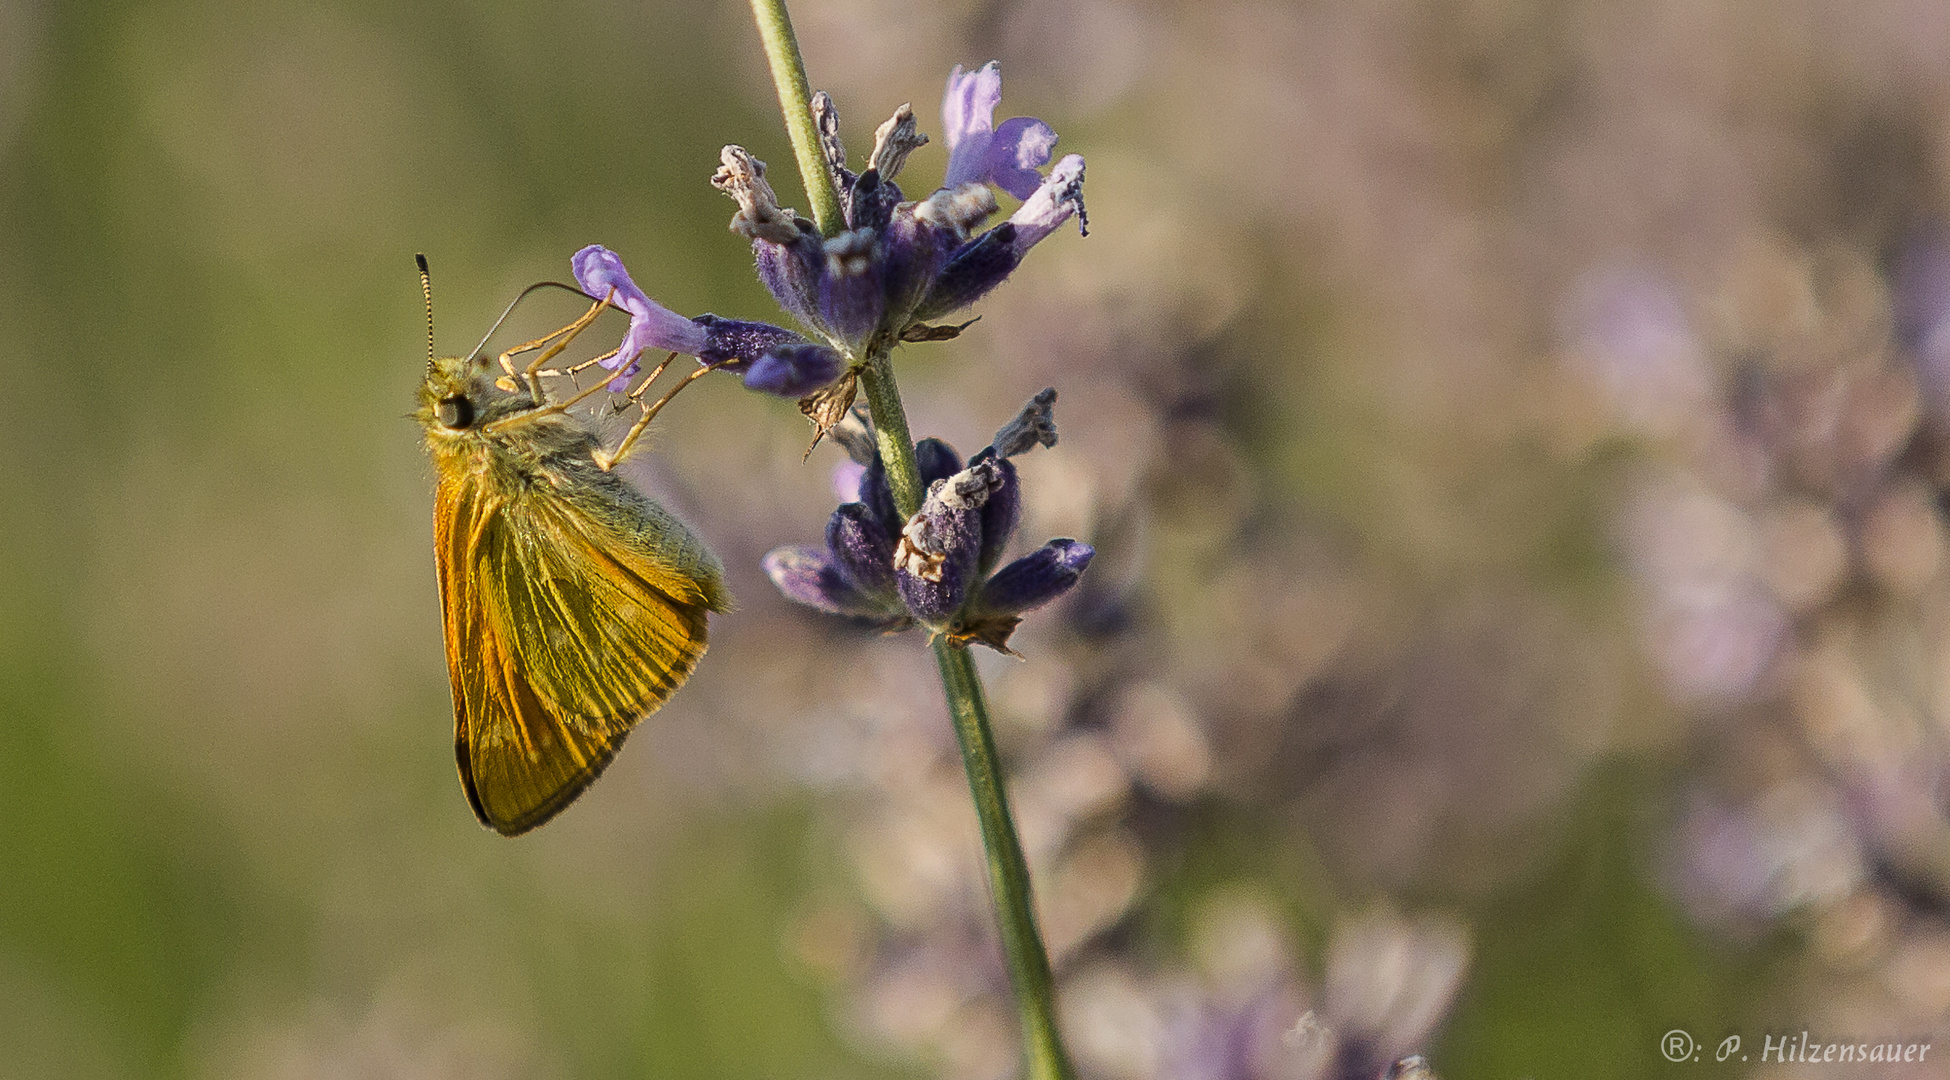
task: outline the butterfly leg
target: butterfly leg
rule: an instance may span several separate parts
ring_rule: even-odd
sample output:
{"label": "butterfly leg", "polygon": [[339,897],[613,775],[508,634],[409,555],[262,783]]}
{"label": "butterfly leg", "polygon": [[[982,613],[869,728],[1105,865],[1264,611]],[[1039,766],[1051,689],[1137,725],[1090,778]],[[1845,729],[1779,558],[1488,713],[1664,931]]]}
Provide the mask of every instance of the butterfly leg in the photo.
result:
{"label": "butterfly leg", "polygon": [[[518,412],[488,424],[484,430],[494,431],[501,430],[545,416],[561,414],[605,389],[611,380],[605,380],[577,393],[565,401],[550,404],[544,407]],[[652,378],[661,373],[677,354],[673,352],[652,374]],[[584,364],[570,370],[580,370],[588,365]],[[595,359],[607,359],[613,353]],[[524,373],[523,377],[530,378],[535,376]]]}
{"label": "butterfly leg", "polygon": [[[498,361],[511,380],[517,378],[527,383],[536,400],[542,400],[536,376],[546,362],[559,354],[610,305],[615,293],[613,288],[609,294],[592,306],[588,312],[567,326],[542,337],[508,349],[499,355]],[[546,349],[518,374],[511,362],[511,357],[545,347]]]}
{"label": "butterfly leg", "polygon": [[620,351],[620,347],[565,368],[546,368],[535,372],[536,377],[568,377],[579,390],[579,382],[576,378],[580,373],[615,357]]}
{"label": "butterfly leg", "polygon": [[[716,369],[721,364],[707,364],[688,374],[654,403],[644,408],[643,413],[633,424],[614,452],[598,451],[595,456],[597,465],[607,471],[624,458],[659,411],[686,387],[704,375]],[[648,388],[650,380],[646,380],[632,396],[636,397]],[[662,371],[664,365],[659,365],[658,374]]]}

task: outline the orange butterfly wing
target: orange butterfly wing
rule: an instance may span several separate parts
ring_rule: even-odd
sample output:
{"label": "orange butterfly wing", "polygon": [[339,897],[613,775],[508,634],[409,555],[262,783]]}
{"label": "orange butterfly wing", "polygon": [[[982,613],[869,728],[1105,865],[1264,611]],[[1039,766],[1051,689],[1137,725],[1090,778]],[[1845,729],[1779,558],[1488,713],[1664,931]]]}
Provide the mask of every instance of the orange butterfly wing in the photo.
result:
{"label": "orange butterfly wing", "polygon": [[707,646],[706,605],[698,583],[670,562],[559,498],[501,498],[479,474],[441,482],[436,503],[436,550],[455,712],[456,757],[464,790],[480,821],[507,836],[522,833],[554,817],[601,774],[632,726],[655,710],[686,680]]}

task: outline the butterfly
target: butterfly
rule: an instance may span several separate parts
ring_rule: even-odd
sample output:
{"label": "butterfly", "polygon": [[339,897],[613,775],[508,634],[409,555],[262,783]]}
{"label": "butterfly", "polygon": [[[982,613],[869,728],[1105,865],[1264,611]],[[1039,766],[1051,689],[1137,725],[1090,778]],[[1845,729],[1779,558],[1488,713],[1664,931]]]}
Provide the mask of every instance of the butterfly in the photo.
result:
{"label": "butterfly", "polygon": [[[481,823],[509,837],[533,829],[558,814],[603,772],[633,726],[660,707],[689,677],[707,647],[707,615],[730,607],[720,562],[682,522],[609,468],[626,453],[641,423],[613,455],[605,453],[597,434],[568,408],[599,387],[567,401],[553,401],[541,381],[542,365],[603,310],[603,302],[568,327],[490,359],[483,355],[440,357],[433,355],[430,288],[424,258],[419,261],[429,309],[429,362],[415,413],[437,476],[434,518],[435,551],[455,720],[455,751],[463,791]],[[547,346],[538,359],[518,373],[508,358]]]}

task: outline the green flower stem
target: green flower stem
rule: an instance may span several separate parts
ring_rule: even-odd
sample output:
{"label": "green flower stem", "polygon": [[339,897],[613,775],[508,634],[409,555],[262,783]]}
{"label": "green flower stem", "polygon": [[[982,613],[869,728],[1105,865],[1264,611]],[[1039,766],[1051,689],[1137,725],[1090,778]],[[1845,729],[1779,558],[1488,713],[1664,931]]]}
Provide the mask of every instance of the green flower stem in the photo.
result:
{"label": "green flower stem", "polygon": [[1030,1080],[1071,1080],[1073,1073],[1056,1028],[1054,978],[1037,925],[1028,868],[1012,821],[981,683],[969,649],[938,636],[933,645],[980,823],[988,865],[990,890],[1021,1018]]}
{"label": "green flower stem", "polygon": [[886,469],[896,508],[904,520],[917,512],[925,495],[921,487],[913,442],[894,374],[890,352],[881,348],[872,353],[865,368],[860,373],[861,387],[867,400],[876,435],[878,450]]}
{"label": "green flower stem", "polygon": [[[988,870],[988,882],[1021,1019],[1029,1080],[1070,1080],[1073,1074],[1056,1028],[1053,976],[1036,920],[1029,872],[1008,805],[1003,775],[991,728],[982,684],[968,649],[937,636],[933,646],[979,820]],[[922,496],[913,443],[887,351],[876,351],[860,375],[897,509],[906,518],[918,509]]]}
{"label": "green flower stem", "polygon": [[811,108],[811,93],[804,66],[784,0],[750,0],[754,16],[777,90],[785,123],[815,222],[823,236],[835,236],[844,226],[837,188],[825,162]]}
{"label": "green flower stem", "polygon": [[[1073,1073],[1056,1028],[1053,976],[1036,921],[1028,869],[1012,819],[980,679],[968,650],[938,636],[933,645],[980,823],[991,895],[1023,1026],[1028,1075],[1033,1080],[1072,1080]],[[751,0],[814,217],[824,235],[834,235],[841,221],[837,192],[821,152],[811,112],[809,85],[783,0]],[[876,341],[859,372],[898,513],[909,518],[919,509],[923,496],[911,434],[893,372],[889,347]]]}

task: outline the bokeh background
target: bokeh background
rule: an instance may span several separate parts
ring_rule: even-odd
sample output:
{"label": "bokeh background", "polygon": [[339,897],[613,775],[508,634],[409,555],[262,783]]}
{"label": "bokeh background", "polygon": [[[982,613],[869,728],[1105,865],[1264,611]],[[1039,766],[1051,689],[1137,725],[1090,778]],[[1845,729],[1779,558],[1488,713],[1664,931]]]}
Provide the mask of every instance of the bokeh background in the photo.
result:
{"label": "bokeh background", "polygon": [[[1945,1064],[1803,1072],[1757,1064],[1766,1035],[1950,1044],[1950,595],[1942,498],[1950,461],[1950,6],[1914,0],[1231,2],[802,0],[795,9],[814,84],[834,94],[854,150],[904,100],[930,132],[947,68],[1002,60],[1006,115],[1041,115],[1088,161],[1092,234],[1047,239],[963,339],[900,354],[915,429],[973,451],[1037,388],[1058,386],[1061,445],[1026,458],[1027,542],[1076,535],[1101,551],[1080,591],[1018,635],[1025,661],[984,656],[1080,1066],[1092,1080],[1353,1078],[1420,1051],[1443,1077],[1946,1076]],[[756,569],[765,550],[820,535],[839,450],[814,452],[791,406],[709,379],[665,415],[634,475],[710,538],[740,600],[691,685],[635,735],[605,780],[546,830],[509,842],[476,826],[455,783],[430,536],[431,479],[407,413],[423,361],[415,250],[430,255],[442,350],[468,349],[512,295],[594,241],[622,252],[649,293],[680,312],[776,318],[707,178],[725,141],[772,161],[782,199],[803,207],[745,6],[735,3],[0,2],[0,362],[7,401],[0,551],[0,1078],[1006,1077],[1015,1053],[966,796],[930,664],[915,635],[890,639],[787,607]],[[1701,1042],[1705,1060],[1668,1065],[1659,1040],[1679,1027]],[[564,322],[574,305],[540,299],[518,315],[522,331]],[[940,176],[939,146],[901,178],[912,195]],[[1710,1060],[1728,1034],[1753,1061]]]}

